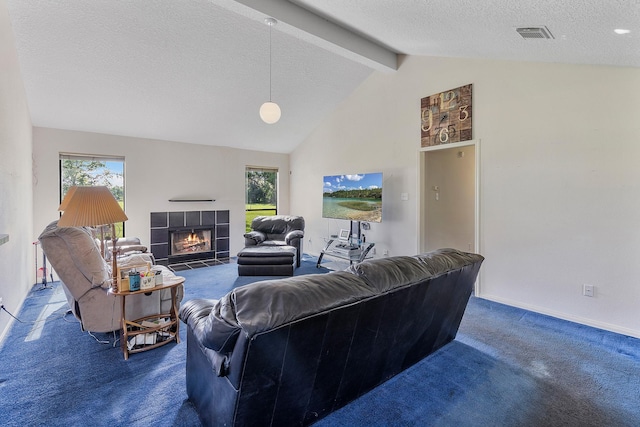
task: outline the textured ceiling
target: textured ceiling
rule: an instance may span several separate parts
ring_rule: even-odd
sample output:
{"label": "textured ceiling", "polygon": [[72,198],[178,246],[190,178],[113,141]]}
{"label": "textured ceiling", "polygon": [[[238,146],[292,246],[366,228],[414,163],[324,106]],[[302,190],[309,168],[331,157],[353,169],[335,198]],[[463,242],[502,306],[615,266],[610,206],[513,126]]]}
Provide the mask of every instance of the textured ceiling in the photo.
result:
{"label": "textured ceiling", "polygon": [[[142,0],[138,1],[94,0],[6,0],[11,18],[33,124],[38,126],[289,153],[375,69],[393,73],[395,52],[405,54],[629,66],[640,67],[640,5],[639,1],[599,0],[553,1],[475,0],[346,0]],[[282,119],[275,125],[263,124],[258,115],[259,106],[269,98],[269,27],[262,20],[271,15],[281,21],[272,31],[272,99],[282,107]],[[515,27],[547,25],[555,40],[523,40],[516,32]],[[614,34],[614,28],[628,28],[633,32],[621,36]]]}
{"label": "textured ceiling", "polygon": [[[481,58],[567,63],[614,65],[640,67],[640,2],[636,0],[407,0],[398,1],[378,0],[291,0],[296,3],[363,34],[395,51],[411,55]],[[554,36],[555,40],[524,40],[515,32],[516,27],[546,26]],[[616,28],[631,29],[632,33],[622,36],[613,33]]]}

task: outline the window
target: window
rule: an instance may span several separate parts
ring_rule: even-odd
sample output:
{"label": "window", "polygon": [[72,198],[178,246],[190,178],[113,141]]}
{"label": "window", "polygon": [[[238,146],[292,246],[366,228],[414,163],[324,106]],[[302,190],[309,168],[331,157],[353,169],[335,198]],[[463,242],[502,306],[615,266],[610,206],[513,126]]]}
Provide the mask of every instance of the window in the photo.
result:
{"label": "window", "polygon": [[[60,154],[59,160],[60,168],[60,200],[61,202],[70,187],[78,185],[83,186],[107,186],[111,191],[116,199],[124,210],[124,158],[120,157],[115,157],[69,154]],[[124,223],[115,224],[117,237],[124,237]]]}
{"label": "window", "polygon": [[257,216],[268,216],[277,214],[277,183],[278,169],[272,169],[264,168],[246,167],[246,230],[250,231],[251,221]]}

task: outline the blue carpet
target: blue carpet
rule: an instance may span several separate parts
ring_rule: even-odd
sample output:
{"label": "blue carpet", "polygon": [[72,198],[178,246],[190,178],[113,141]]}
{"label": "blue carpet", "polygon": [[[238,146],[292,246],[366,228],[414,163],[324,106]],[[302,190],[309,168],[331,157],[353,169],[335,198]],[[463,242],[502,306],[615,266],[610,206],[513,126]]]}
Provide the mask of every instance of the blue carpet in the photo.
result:
{"label": "blue carpet", "polygon": [[[564,321],[471,297],[457,340],[355,401],[318,422],[318,426],[640,426],[640,340]],[[186,327],[181,325],[181,342],[131,356],[125,362],[113,334],[96,334],[96,338],[109,342],[102,345],[81,330],[78,323],[67,311],[66,299],[58,283],[54,283],[53,289],[30,292],[18,316],[26,323],[14,323],[0,350],[0,426],[130,425],[135,426],[200,426],[197,415],[186,396],[185,375]],[[185,299],[219,297],[234,287],[271,277],[238,277],[235,264],[179,272],[186,277]],[[303,264],[296,275],[327,271],[315,269],[315,258],[305,256]]]}

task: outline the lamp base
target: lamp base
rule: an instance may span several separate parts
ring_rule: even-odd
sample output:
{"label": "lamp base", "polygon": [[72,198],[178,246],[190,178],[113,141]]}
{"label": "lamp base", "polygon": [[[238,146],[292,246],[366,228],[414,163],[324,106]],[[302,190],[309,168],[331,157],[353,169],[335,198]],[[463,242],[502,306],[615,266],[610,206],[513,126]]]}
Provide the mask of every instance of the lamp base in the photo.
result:
{"label": "lamp base", "polygon": [[118,239],[115,234],[115,225],[111,223],[111,229],[112,251],[112,290],[114,293],[118,293],[118,282],[119,280],[117,272],[117,249],[116,244]]}

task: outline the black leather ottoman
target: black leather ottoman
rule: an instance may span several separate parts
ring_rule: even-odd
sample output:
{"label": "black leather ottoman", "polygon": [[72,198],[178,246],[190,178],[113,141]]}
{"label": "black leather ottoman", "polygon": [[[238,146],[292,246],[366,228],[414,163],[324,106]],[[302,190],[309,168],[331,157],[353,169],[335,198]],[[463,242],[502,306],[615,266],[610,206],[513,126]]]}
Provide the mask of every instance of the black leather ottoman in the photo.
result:
{"label": "black leather ottoman", "polygon": [[296,247],[284,245],[274,246],[259,245],[261,246],[248,246],[241,250],[237,255],[238,272],[239,276],[292,276],[294,271],[294,265],[296,253]]}

